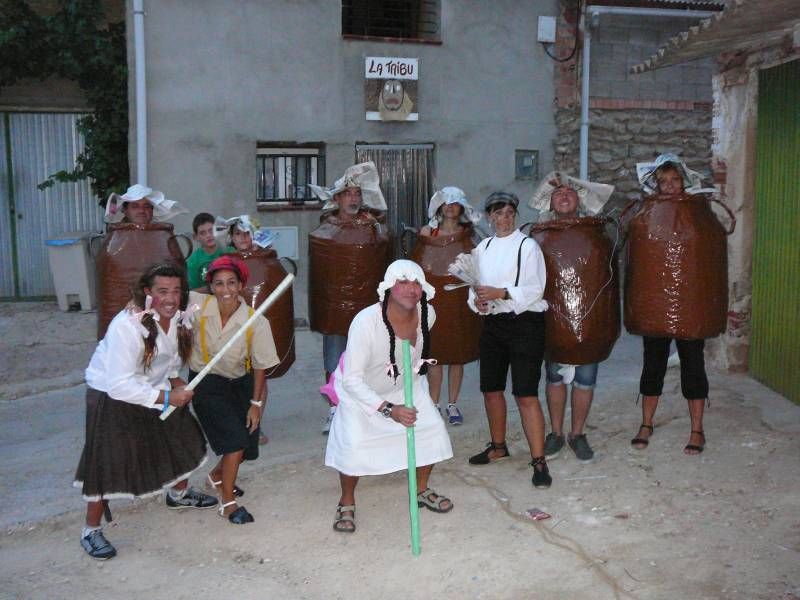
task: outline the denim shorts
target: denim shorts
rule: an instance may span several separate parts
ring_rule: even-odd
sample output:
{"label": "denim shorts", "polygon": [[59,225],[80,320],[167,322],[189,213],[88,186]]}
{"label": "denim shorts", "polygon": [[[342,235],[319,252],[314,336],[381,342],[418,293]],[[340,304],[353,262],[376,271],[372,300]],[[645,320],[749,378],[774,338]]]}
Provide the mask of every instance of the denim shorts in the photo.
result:
{"label": "denim shorts", "polygon": [[[575,375],[572,384],[577,389],[591,390],[595,387],[599,365],[596,363],[588,363],[590,364],[580,365],[575,367]],[[557,363],[546,361],[545,365],[547,384],[557,384],[562,383],[563,377],[558,372],[562,365]]]}
{"label": "denim shorts", "polygon": [[345,352],[347,341],[347,336],[335,335],[327,335],[323,334],[323,356],[324,370],[329,373],[333,373],[337,368],[341,355]]}

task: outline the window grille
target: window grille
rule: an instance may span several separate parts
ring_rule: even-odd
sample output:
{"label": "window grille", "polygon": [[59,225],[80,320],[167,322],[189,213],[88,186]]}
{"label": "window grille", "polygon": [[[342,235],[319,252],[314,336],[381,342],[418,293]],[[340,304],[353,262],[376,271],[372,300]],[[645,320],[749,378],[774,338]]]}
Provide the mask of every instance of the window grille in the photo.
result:
{"label": "window grille", "polygon": [[257,147],[256,164],[256,178],[257,184],[256,197],[257,205],[267,205],[277,203],[300,203],[317,200],[308,186],[309,184],[324,185],[325,179],[325,164],[323,148],[319,145],[312,147]]}
{"label": "window grille", "polygon": [[440,41],[440,0],[342,0],[342,35],[347,36],[391,38],[436,41]]}

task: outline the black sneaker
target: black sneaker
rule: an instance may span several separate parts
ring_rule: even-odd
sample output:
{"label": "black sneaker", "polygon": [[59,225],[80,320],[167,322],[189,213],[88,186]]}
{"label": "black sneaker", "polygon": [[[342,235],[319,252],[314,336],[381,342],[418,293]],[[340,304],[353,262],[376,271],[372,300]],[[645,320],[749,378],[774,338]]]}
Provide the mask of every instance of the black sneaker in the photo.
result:
{"label": "black sneaker", "polygon": [[91,532],[80,540],[81,545],[88,555],[94,559],[99,560],[107,560],[114,557],[117,553],[115,548],[105,538],[101,529],[96,529]]}
{"label": "black sneaker", "polygon": [[579,461],[584,462],[591,462],[594,456],[594,453],[587,440],[585,434],[573,436],[568,436],[568,443],[570,447],[574,452]]}
{"label": "black sneaker", "polygon": [[534,473],[532,479],[533,487],[542,488],[549,488],[552,483],[552,478],[549,474],[549,470],[544,457],[537,457],[531,461],[530,465],[534,467]]}
{"label": "black sneaker", "polygon": [[169,509],[178,510],[188,508],[205,509],[215,507],[218,503],[217,498],[197,491],[192,488],[188,488],[182,497],[174,499],[170,496],[169,491],[166,495],[166,504]]}
{"label": "black sneaker", "polygon": [[546,436],[544,447],[544,451],[545,457],[549,459],[557,457],[560,452],[563,448],[565,444],[565,435],[557,435],[552,432]]}

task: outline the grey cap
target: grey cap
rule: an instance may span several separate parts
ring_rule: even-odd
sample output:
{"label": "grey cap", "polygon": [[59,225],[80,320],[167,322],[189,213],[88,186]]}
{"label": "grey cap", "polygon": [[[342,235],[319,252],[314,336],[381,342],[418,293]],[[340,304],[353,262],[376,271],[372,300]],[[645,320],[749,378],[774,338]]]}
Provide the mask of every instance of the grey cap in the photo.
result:
{"label": "grey cap", "polygon": [[509,204],[513,206],[516,211],[519,204],[519,199],[514,193],[503,191],[498,191],[489,195],[484,202],[484,210],[488,213],[491,206],[498,204]]}

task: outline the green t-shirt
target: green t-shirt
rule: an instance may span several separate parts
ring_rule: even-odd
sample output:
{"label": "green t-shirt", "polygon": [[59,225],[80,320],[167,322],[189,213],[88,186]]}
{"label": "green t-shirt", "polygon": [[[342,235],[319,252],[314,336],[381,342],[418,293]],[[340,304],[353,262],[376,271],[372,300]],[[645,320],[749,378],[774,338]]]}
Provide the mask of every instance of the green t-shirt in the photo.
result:
{"label": "green t-shirt", "polygon": [[203,247],[199,247],[194,250],[187,260],[186,264],[189,287],[191,289],[202,287],[205,283],[206,270],[209,264],[215,259],[224,254],[230,253],[236,251],[231,247],[227,247],[223,248],[218,245],[216,250],[210,254],[205,251]]}

